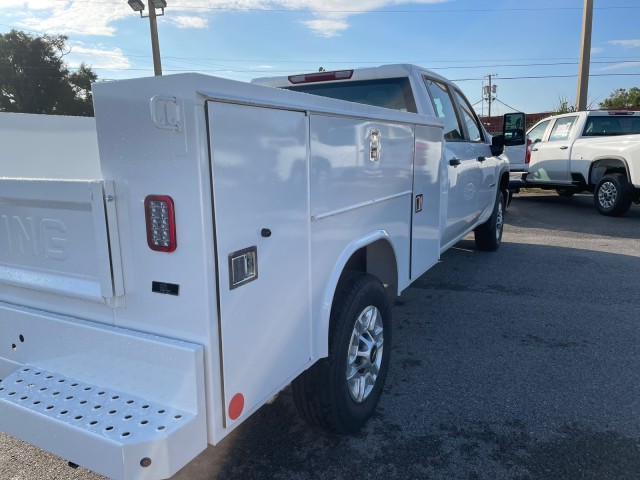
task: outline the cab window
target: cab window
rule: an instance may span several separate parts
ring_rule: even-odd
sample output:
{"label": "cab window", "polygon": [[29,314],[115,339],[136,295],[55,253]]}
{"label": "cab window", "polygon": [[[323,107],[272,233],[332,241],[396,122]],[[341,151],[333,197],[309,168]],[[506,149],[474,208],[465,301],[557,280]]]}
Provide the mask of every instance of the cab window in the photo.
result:
{"label": "cab window", "polygon": [[532,144],[534,143],[542,141],[545,132],[551,120],[546,120],[537,125],[530,130],[527,135]]}
{"label": "cab window", "polygon": [[571,135],[573,127],[578,117],[576,116],[571,116],[557,119],[552,129],[549,139],[549,141],[557,141],[564,140],[568,139]]}
{"label": "cab window", "polygon": [[463,120],[466,125],[469,136],[469,140],[473,142],[483,142],[484,140],[479,121],[472,107],[463,95],[455,89],[454,91],[457,99],[461,108]]}
{"label": "cab window", "polygon": [[453,103],[449,89],[443,83],[424,77],[424,81],[431,98],[437,117],[443,119],[444,125],[444,138],[448,141],[460,141],[464,140],[463,131]]}

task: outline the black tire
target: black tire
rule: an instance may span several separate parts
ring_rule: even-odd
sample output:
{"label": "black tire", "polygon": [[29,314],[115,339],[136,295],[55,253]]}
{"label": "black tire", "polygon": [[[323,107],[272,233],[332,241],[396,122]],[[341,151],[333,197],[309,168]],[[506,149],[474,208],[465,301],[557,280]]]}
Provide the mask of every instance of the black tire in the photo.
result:
{"label": "black tire", "polygon": [[567,187],[563,187],[561,188],[557,188],[556,191],[557,194],[562,197],[571,197],[578,192],[574,189]]}
{"label": "black tire", "polygon": [[596,207],[601,214],[608,216],[620,216],[627,212],[631,205],[633,200],[633,191],[629,183],[625,174],[619,173],[611,173],[603,176],[597,185],[594,194],[594,202]]}
{"label": "black tire", "polygon": [[479,250],[488,251],[495,251],[500,246],[503,232],[505,205],[504,196],[502,192],[498,191],[497,197],[491,217],[484,223],[475,228],[474,233],[476,246]]}
{"label": "black tire", "polygon": [[[320,360],[292,382],[292,391],[295,404],[302,417],[309,423],[336,433],[351,433],[360,429],[373,414],[382,393],[387,373],[391,350],[391,302],[381,282],[374,276],[358,272],[351,272],[340,282],[334,300],[331,312],[329,335],[329,356]],[[369,362],[378,363],[377,375],[370,391],[361,401],[357,401],[350,392],[347,376],[349,355],[355,352],[350,348],[353,338],[358,339],[354,330],[356,324],[361,316],[369,307],[375,307],[380,315],[384,343],[379,347],[370,351]],[[355,368],[355,373],[359,375],[359,370]]]}

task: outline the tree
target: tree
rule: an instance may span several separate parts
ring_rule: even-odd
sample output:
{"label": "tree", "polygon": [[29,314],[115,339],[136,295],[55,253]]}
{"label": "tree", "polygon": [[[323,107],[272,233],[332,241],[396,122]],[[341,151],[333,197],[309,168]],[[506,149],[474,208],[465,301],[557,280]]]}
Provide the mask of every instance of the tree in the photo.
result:
{"label": "tree", "polygon": [[93,116],[92,98],[90,88],[91,82],[97,81],[97,76],[84,62],[76,73],[70,73],[63,58],[66,53],[66,42],[69,38],[63,35],[36,37],[20,31],[12,30],[6,34],[0,34],[0,111],[28,113]]}
{"label": "tree", "polygon": [[577,110],[575,105],[570,104],[566,96],[559,96],[558,101],[559,103],[555,106],[553,110],[552,115],[556,115],[574,112]]}
{"label": "tree", "polygon": [[636,87],[629,89],[620,88],[613,91],[607,99],[600,103],[600,107],[608,109],[631,107],[640,107],[640,88]]}

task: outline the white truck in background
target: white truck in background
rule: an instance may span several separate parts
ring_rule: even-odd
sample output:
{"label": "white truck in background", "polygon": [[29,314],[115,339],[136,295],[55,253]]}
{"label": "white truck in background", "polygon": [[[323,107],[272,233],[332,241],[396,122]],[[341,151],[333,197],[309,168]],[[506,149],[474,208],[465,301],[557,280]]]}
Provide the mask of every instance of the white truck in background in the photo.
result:
{"label": "white truck in background", "polygon": [[341,91],[350,102],[194,74],[128,80],[93,85],[99,159],[89,139],[82,147],[70,134],[76,128],[84,136],[92,121],[13,115],[12,157],[1,158],[0,187],[0,430],[114,479],[157,479],[171,476],[210,444],[216,444],[290,382],[300,414],[308,421],[339,432],[356,431],[373,414],[382,391],[390,358],[392,296],[401,292],[438,261],[440,254],[473,230],[479,249],[495,250],[501,242],[508,164],[500,158],[502,137],[489,138],[462,92],[444,78],[415,66],[397,65],[376,68],[291,76],[290,84]]}
{"label": "white truck in background", "polygon": [[640,203],[640,112],[626,111],[583,111],[554,116],[541,120],[528,131],[527,152],[508,151],[509,160],[515,163],[523,163],[523,155],[527,155],[528,172],[523,175],[521,186],[556,190],[560,196],[569,196],[584,191],[593,192],[595,206],[602,215],[619,216],[627,212],[633,202]]}

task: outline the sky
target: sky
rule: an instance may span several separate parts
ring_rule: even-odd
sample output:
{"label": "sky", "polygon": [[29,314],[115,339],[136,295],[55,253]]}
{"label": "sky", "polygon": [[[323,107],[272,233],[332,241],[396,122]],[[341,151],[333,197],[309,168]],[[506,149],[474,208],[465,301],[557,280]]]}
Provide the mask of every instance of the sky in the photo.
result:
{"label": "sky", "polygon": [[[432,70],[456,82],[480,114],[488,115],[488,105],[482,93],[490,74],[497,89],[492,115],[516,110],[532,113],[554,110],[563,100],[575,104],[580,51],[584,0],[340,0],[166,0],[167,7],[158,22],[163,74],[196,72],[243,81],[258,77],[288,75],[298,73],[374,66],[391,63],[413,63]],[[101,80],[113,80],[153,75],[149,21],[131,10],[126,0],[0,0],[0,34],[17,28],[33,35],[67,34],[70,52],[64,57],[72,70],[82,62],[91,66]],[[594,10],[588,102],[594,109],[617,88],[640,87],[640,2],[636,0],[594,0]]]}

